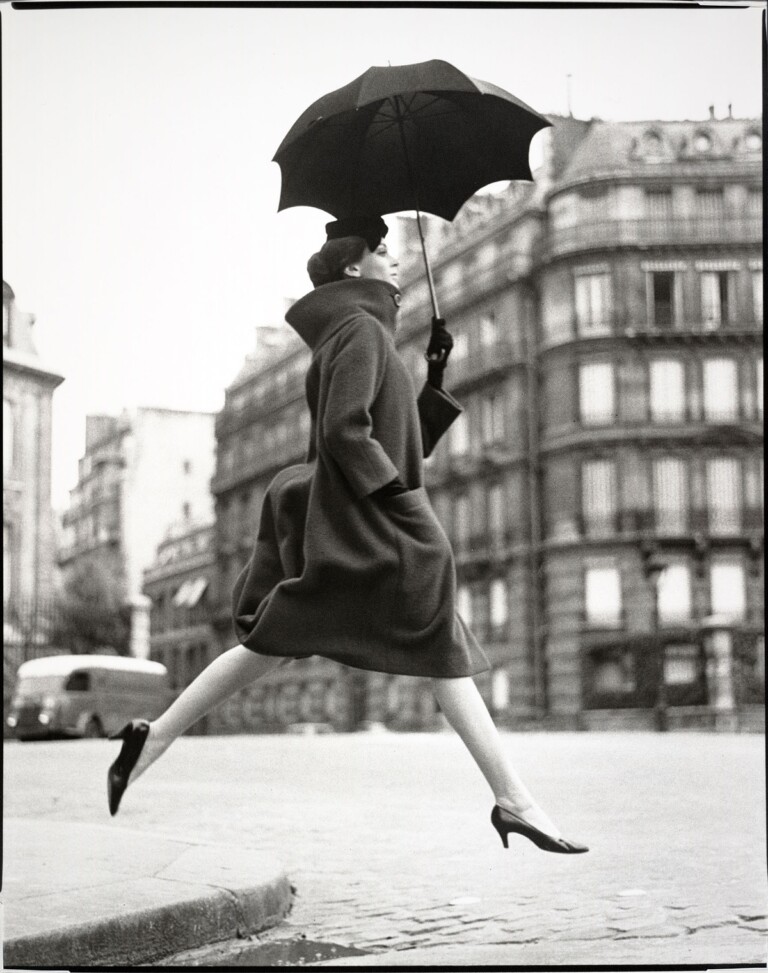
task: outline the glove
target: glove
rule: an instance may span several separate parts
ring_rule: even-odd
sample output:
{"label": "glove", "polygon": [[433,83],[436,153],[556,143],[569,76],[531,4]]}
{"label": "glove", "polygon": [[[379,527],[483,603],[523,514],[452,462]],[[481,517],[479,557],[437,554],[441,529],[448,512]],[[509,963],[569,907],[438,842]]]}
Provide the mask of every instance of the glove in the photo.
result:
{"label": "glove", "polygon": [[378,499],[391,497],[408,491],[408,489],[397,476],[396,478],[370,494],[371,497]]}
{"label": "glove", "polygon": [[431,335],[425,356],[428,362],[428,381],[431,386],[438,390],[442,389],[443,374],[454,343],[451,335],[446,329],[446,321],[441,318],[433,318]]}

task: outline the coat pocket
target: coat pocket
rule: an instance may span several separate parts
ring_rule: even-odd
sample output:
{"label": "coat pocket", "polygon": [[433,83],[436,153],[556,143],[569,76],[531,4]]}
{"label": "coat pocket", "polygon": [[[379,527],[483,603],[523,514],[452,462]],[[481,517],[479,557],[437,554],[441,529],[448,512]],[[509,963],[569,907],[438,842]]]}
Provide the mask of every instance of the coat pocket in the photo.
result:
{"label": "coat pocket", "polygon": [[424,487],[391,497],[387,501],[387,508],[390,513],[399,560],[399,570],[395,601],[392,614],[392,628],[405,636],[422,632],[430,625],[441,611],[453,612],[453,562],[449,542],[432,509]]}

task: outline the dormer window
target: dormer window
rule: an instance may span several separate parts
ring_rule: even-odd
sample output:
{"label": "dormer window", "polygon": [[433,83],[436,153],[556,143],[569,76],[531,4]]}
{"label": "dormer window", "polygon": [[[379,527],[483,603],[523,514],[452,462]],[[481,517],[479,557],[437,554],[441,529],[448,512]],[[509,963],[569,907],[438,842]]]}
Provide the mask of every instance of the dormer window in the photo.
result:
{"label": "dormer window", "polygon": [[663,145],[661,135],[656,131],[652,130],[645,133],[643,137],[643,153],[647,156],[652,157],[661,155]]}
{"label": "dormer window", "polygon": [[705,153],[710,151],[712,147],[712,139],[708,133],[702,131],[697,133],[694,138],[693,144],[694,150],[700,153]]}
{"label": "dormer window", "polygon": [[748,132],[745,138],[745,145],[748,151],[760,151],[762,144],[762,138],[760,133],[754,130]]}

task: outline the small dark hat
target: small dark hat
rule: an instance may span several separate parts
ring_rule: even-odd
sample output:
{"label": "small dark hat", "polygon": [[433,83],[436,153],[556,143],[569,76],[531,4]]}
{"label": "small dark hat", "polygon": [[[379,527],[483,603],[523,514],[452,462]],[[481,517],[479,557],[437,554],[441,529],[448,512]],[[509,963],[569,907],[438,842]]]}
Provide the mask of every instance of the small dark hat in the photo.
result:
{"label": "small dark hat", "polygon": [[327,241],[350,236],[355,236],[363,238],[372,252],[377,248],[381,241],[388,234],[388,227],[380,216],[359,215],[343,218],[326,224]]}

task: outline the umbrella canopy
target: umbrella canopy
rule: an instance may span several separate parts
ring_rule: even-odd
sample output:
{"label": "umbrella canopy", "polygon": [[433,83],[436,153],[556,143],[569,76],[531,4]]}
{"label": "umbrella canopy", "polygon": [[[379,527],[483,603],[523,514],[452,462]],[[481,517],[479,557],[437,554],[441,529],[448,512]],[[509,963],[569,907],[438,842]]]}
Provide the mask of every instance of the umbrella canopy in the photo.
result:
{"label": "umbrella canopy", "polygon": [[366,213],[382,215],[407,210],[425,211],[452,221],[464,202],[483,186],[501,180],[532,179],[528,158],[531,137],[551,122],[518,99],[497,86],[470,77],[443,60],[432,60],[415,64],[370,68],[349,84],[320,98],[300,116],[283,140],[273,159],[281,168],[282,182],[279,210],[301,205],[317,207],[339,218]]}

